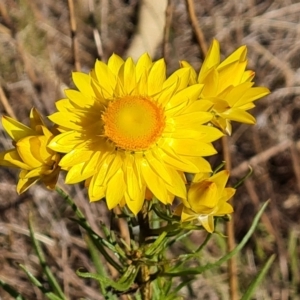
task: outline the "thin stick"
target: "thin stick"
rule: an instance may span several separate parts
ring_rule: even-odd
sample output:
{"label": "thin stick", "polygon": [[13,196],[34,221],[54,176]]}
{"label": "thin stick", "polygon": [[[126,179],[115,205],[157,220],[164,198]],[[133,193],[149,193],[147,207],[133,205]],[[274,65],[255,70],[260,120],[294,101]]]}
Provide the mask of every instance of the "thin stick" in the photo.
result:
{"label": "thin stick", "polygon": [[197,17],[195,13],[195,9],[193,0],[186,0],[186,3],[190,20],[199,45],[204,57],[207,53],[208,48],[205,40],[204,35],[198,22]]}
{"label": "thin stick", "polygon": [[[138,215],[139,227],[140,225],[139,241],[140,247],[144,247],[149,231],[149,213],[147,203],[146,201]],[[150,300],[152,295],[151,291],[150,278],[150,271],[148,266],[144,264],[141,268],[140,275],[141,283],[142,281],[141,288],[141,296],[142,300]]]}
{"label": "thin stick", "polygon": [[[287,140],[285,141],[280,143],[258,154],[250,159],[246,161],[245,161],[236,167],[231,171],[231,176],[235,176],[236,177],[247,171],[250,165],[253,167],[257,165],[262,162],[267,161],[272,157],[284,151],[285,150],[290,147],[291,143],[291,141]],[[300,141],[296,141],[296,147],[300,149]]]}
{"label": "thin stick", "polygon": [[299,155],[297,151],[297,148],[294,142],[291,142],[290,148],[293,164],[292,164],[295,175],[297,180],[297,185],[299,193],[300,191],[300,172],[299,163],[300,163],[299,159]]}
{"label": "thin stick", "polygon": [[[229,287],[230,299],[233,300],[238,300],[239,298],[238,288],[237,267],[236,259],[237,258],[233,257],[232,258],[228,260],[227,265],[229,280]],[[227,251],[228,253],[232,251],[236,246],[235,240],[234,223],[234,217],[232,214],[231,219],[231,221],[226,223],[227,246]],[[222,138],[222,142],[223,156],[226,163],[225,167],[227,171],[231,172],[231,157],[228,142],[228,138],[229,137],[225,136]]]}
{"label": "thin stick", "polygon": [[[39,95],[41,92],[42,86],[40,80],[36,74],[36,73],[30,62],[30,61],[26,52],[18,37],[18,33],[11,18],[8,13],[5,5],[0,1],[0,14],[2,17],[5,25],[9,30],[10,36],[12,39],[17,51],[18,55],[22,62],[26,73],[31,82],[35,92]],[[39,111],[43,111],[43,108],[40,101],[38,101],[38,97],[33,97],[34,104],[35,106]]]}
{"label": "thin stick", "polygon": [[76,23],[73,0],[68,0],[69,15],[70,21],[71,36],[72,42],[73,61],[74,65],[76,71],[80,71],[81,69],[79,58],[79,50],[77,34]]}
{"label": "thin stick", "polygon": [[0,86],[0,100],[2,103],[5,110],[9,116],[15,119],[16,119],[16,116],[10,104],[9,103],[7,98],[1,85]]}
{"label": "thin stick", "polygon": [[89,4],[90,18],[93,28],[93,34],[96,47],[98,56],[98,57],[101,61],[103,58],[103,48],[102,44],[101,37],[99,30],[97,29],[94,14],[94,0],[89,0]]}
{"label": "thin stick", "polygon": [[172,20],[173,8],[173,0],[168,0],[168,2],[165,14],[165,22],[164,33],[162,49],[162,55],[164,58],[166,62],[167,60],[167,50],[169,38],[170,33],[170,29]]}

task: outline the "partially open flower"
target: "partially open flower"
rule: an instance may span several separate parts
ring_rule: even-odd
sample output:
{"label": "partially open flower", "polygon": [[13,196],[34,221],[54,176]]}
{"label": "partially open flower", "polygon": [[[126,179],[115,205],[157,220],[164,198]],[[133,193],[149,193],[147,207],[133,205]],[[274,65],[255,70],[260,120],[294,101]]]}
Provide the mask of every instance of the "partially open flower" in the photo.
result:
{"label": "partially open flower", "polygon": [[246,46],[242,46],[235,51],[223,61],[220,60],[220,47],[218,41],[213,40],[198,76],[191,66],[185,61],[181,62],[182,67],[191,67],[191,73],[190,84],[194,84],[198,83],[205,84],[199,100],[212,103],[211,111],[215,117],[211,120],[213,124],[229,134],[231,134],[231,121],[235,121],[248,124],[255,124],[255,118],[250,114],[247,111],[255,106],[253,102],[271,93],[266,87],[253,87],[254,84],[253,79],[255,75],[254,71],[246,70],[247,62],[247,50]]}
{"label": "partially open flower", "polygon": [[225,186],[228,180],[229,175],[228,171],[221,171],[210,177],[209,173],[202,173],[196,174],[194,179],[188,190],[187,199],[182,199],[182,203],[176,208],[175,214],[181,215],[181,221],[183,222],[196,221],[196,223],[201,225],[209,232],[214,232],[214,217],[223,216],[233,212],[233,207],[227,202],[235,193],[235,189],[231,188],[226,188]]}
{"label": "partially open flower", "polygon": [[52,139],[54,135],[45,125],[40,115],[36,109],[32,109],[30,113],[30,128],[21,123],[9,117],[4,116],[2,119],[2,123],[4,128],[13,141],[14,148],[0,153],[0,165],[4,166],[20,168],[19,180],[17,186],[17,192],[22,193],[39,180],[43,182],[48,189],[54,189],[56,184],[60,169],[58,163],[60,159],[60,155],[56,152],[48,148],[48,144]]}

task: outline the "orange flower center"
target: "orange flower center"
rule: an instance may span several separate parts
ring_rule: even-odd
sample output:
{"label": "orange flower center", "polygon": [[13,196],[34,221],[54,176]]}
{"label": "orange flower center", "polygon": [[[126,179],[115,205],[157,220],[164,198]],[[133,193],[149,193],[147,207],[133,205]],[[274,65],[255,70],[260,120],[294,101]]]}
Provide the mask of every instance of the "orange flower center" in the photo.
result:
{"label": "orange flower center", "polygon": [[132,96],[128,95],[121,98],[118,98],[110,102],[106,110],[102,116],[102,120],[104,121],[104,128],[105,134],[116,146],[125,150],[133,151],[144,150],[148,149],[152,144],[156,142],[161,135],[165,127],[165,117],[163,108],[156,103],[151,98],[142,96]]}

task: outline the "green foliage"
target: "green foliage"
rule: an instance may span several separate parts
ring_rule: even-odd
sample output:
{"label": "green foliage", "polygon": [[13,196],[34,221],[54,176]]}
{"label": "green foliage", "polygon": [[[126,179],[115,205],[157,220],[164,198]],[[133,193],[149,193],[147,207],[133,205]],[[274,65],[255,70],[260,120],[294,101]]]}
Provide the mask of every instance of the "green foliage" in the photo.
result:
{"label": "green foliage", "polygon": [[[211,239],[212,234],[208,234],[204,240],[197,248],[171,259],[166,258],[166,254],[170,247],[184,238],[194,230],[202,230],[202,227],[190,224],[181,223],[176,216],[172,218],[169,212],[169,208],[157,205],[149,205],[146,211],[146,218],[139,216],[140,226],[140,231],[136,237],[131,231],[132,245],[127,245],[112,231],[105,225],[101,225],[104,237],[99,236],[91,227],[73,200],[60,189],[57,189],[58,193],[64,197],[73,210],[77,218],[73,220],[86,231],[85,239],[97,273],[79,270],[76,272],[79,277],[93,279],[100,284],[100,293],[108,299],[114,299],[123,293],[136,294],[135,299],[142,297],[143,289],[150,284],[153,292],[152,299],[163,300],[180,299],[180,290],[191,283],[197,275],[209,270],[219,267],[239,252],[247,242],[257,227],[260,218],[267,206],[268,202],[263,205],[257,214],[248,232],[234,250],[214,262],[191,268],[191,262],[200,261],[201,254]],[[39,288],[49,300],[65,300],[66,298],[57,280],[48,266],[40,244],[35,237],[32,221],[30,218],[29,224],[30,234],[33,245],[50,288],[46,288],[25,266],[20,265],[21,269],[25,272],[33,285]],[[250,285],[242,299],[248,300],[262,280],[269,269],[275,257],[272,255]],[[119,278],[115,279],[109,278],[102,261],[101,256],[119,272]],[[1,281],[3,288],[17,299],[25,299],[18,292]],[[137,222],[132,219],[136,217],[124,212],[116,218],[126,217],[129,225]],[[155,221],[164,225],[153,229],[153,221],[149,217],[152,213],[156,214]],[[174,287],[173,281],[177,277],[181,282]]]}
{"label": "green foliage", "polygon": [[262,281],[264,278],[267,272],[271,266],[275,259],[275,255],[272,255],[257,275],[249,286],[247,290],[244,294],[241,300],[249,300],[253,299],[251,298],[257,287]]}

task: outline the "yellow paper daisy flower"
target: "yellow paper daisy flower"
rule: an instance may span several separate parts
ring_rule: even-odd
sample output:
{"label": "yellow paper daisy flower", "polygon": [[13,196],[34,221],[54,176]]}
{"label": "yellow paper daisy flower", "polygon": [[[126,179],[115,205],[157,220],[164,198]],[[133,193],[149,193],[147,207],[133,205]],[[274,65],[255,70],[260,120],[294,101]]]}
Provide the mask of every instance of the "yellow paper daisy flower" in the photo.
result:
{"label": "yellow paper daisy flower", "polygon": [[214,217],[227,215],[233,212],[232,206],[227,202],[235,193],[235,189],[231,188],[225,188],[229,175],[228,171],[223,171],[219,172],[210,177],[209,173],[202,173],[196,174],[194,179],[188,190],[188,194],[187,199],[182,199],[183,203],[178,206],[175,212],[176,215],[181,215],[181,221],[186,222],[195,221],[204,227],[209,232],[214,232]]}
{"label": "yellow paper daisy flower", "polygon": [[54,189],[56,184],[60,169],[58,165],[60,155],[47,147],[47,146],[53,137],[53,133],[46,127],[40,115],[36,109],[32,109],[30,113],[30,128],[17,121],[9,117],[4,116],[2,119],[2,123],[4,128],[13,141],[15,148],[4,152],[0,153],[0,165],[4,166],[20,168],[19,180],[17,186],[17,192],[22,193],[39,180],[40,180],[50,189]]}
{"label": "yellow paper daisy flower", "polygon": [[66,89],[67,98],[57,102],[57,112],[50,116],[51,120],[60,126],[61,134],[53,139],[50,146],[53,150],[66,153],[60,162],[60,166],[67,171],[66,182],[70,184],[86,180],[90,200],[95,201],[105,197],[109,210],[119,204],[126,204],[133,213],[138,214],[143,204],[146,190],[152,192],[157,199],[166,204],[172,202],[174,195],[186,198],[185,178],[183,172],[210,172],[210,164],[202,157],[216,154],[215,150],[211,143],[223,135],[218,129],[205,125],[212,117],[211,113],[205,112],[206,108],[197,100],[204,85],[196,84],[188,87],[190,68],[179,69],[166,79],[166,67],[163,59],[153,63],[148,54],[143,54],[135,65],[131,57],[124,61],[118,55],[112,55],[107,64],[97,61],[91,74],[73,73],[73,79],[79,91]]}
{"label": "yellow paper daisy flower", "polygon": [[231,134],[231,121],[235,121],[248,124],[255,124],[255,118],[247,111],[255,106],[253,102],[271,93],[266,87],[253,87],[254,83],[253,80],[255,73],[250,70],[246,70],[247,62],[247,50],[246,46],[242,46],[235,51],[222,62],[220,58],[220,47],[218,41],[213,40],[198,76],[191,66],[185,61],[181,62],[182,67],[190,67],[191,73],[190,84],[200,83],[204,85],[200,98],[203,101],[212,103],[212,112],[215,116],[212,120],[213,124],[229,134]]}

